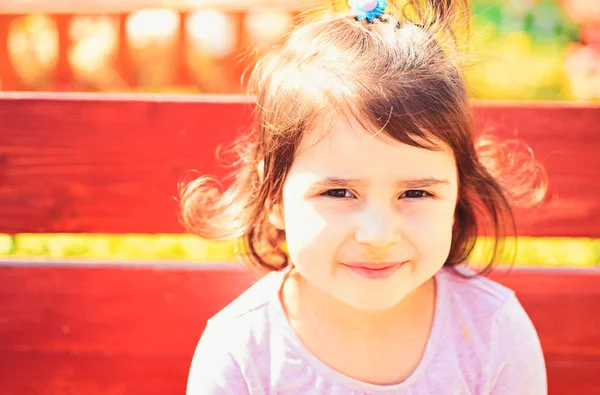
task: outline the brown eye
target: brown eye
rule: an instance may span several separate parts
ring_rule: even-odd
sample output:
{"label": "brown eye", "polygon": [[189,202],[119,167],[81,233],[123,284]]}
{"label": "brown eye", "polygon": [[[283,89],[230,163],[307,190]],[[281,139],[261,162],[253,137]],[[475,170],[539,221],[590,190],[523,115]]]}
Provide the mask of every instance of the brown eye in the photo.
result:
{"label": "brown eye", "polygon": [[352,198],[355,196],[346,189],[332,189],[325,191],[322,195],[324,196],[338,198]]}
{"label": "brown eye", "polygon": [[401,196],[403,198],[415,199],[422,198],[427,198],[432,197],[432,195],[426,191],[422,190],[409,190],[404,192]]}

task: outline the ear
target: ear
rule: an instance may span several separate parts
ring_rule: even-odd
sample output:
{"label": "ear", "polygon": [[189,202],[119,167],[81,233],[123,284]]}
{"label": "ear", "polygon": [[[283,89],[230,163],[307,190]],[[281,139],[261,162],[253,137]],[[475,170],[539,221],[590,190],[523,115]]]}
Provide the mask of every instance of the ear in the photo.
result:
{"label": "ear", "polygon": [[283,209],[281,204],[275,204],[272,209],[269,215],[269,222],[276,228],[280,230],[285,230],[285,223],[283,213]]}

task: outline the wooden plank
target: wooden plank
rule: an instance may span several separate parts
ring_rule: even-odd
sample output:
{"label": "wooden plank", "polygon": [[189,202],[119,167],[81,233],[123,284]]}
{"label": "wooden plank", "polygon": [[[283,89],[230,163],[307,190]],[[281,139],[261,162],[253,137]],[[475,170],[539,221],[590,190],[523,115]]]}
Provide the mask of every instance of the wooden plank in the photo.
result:
{"label": "wooden plank", "polygon": [[597,329],[600,325],[600,275],[600,268],[588,270],[566,269],[538,269],[514,268],[510,271],[496,270],[490,277],[514,290],[540,333],[541,342],[546,354],[553,356],[575,356],[595,361],[600,363],[600,333]]}
{"label": "wooden plank", "polygon": [[179,13],[179,19],[178,36],[176,40],[175,49],[175,57],[174,86],[188,86],[190,83],[190,74],[188,66],[187,55],[190,40],[187,31],[189,14],[185,13]]}
{"label": "wooden plank", "polygon": [[35,352],[0,350],[0,386],[3,394],[18,395],[46,395],[69,394],[103,395],[107,394],[122,395],[178,395],[185,394],[188,370],[192,355],[166,355],[162,354],[146,355],[113,355],[100,352],[86,353],[56,352]]}
{"label": "wooden plank", "polygon": [[[221,144],[229,144],[237,134],[249,128],[252,108],[251,99],[240,96],[186,96],[11,93],[0,95],[0,203],[0,233],[43,232],[140,233],[176,233],[184,231],[178,222],[177,183],[185,170],[193,169],[222,177],[228,172],[217,164],[214,151]],[[530,145],[547,170],[550,182],[550,199],[543,208],[517,211],[521,234],[535,236],[600,237],[600,229],[596,219],[600,217],[600,140],[597,136],[600,119],[600,105],[554,104],[477,102],[475,106],[480,130],[493,129],[503,139],[518,137]]]}
{"label": "wooden plank", "polygon": [[131,54],[131,46],[129,42],[129,38],[127,32],[127,21],[131,14],[128,13],[118,14],[118,48],[115,55],[115,68],[123,82],[123,90],[126,91],[137,85],[137,79],[134,72]]}
{"label": "wooden plank", "polygon": [[20,78],[16,71],[13,63],[10,58],[9,43],[9,31],[11,24],[17,17],[10,15],[2,15],[0,12],[0,90],[7,91],[14,90],[18,90],[22,88],[22,83]]}
{"label": "wooden plank", "polygon": [[519,234],[537,236],[581,236],[600,237],[600,227],[594,218],[600,218],[600,157],[596,153],[600,148],[600,140],[597,136],[600,129],[600,106],[581,106],[570,103],[532,102],[523,104],[512,102],[485,102],[477,107],[477,127],[479,131],[489,131],[504,139],[519,139],[531,147],[537,160],[541,162],[547,173],[549,181],[549,189],[546,202],[538,208],[526,210],[515,210],[519,220]]}
{"label": "wooden plank", "polygon": [[70,29],[73,18],[72,13],[54,16],[57,25],[58,47],[57,65],[56,66],[55,73],[54,90],[57,91],[68,91],[73,89],[76,85],[74,79],[74,74],[69,55],[72,44]]}
{"label": "wooden plank", "polygon": [[56,352],[130,354],[150,355],[186,352],[186,348],[195,342],[202,331],[206,320],[242,292],[253,281],[252,273],[223,264],[183,269],[172,269],[159,266],[124,267],[112,265],[51,267],[47,266],[0,266],[0,349],[12,349],[30,352],[41,350]]}
{"label": "wooden plank", "polygon": [[15,395],[72,393],[93,394],[183,394],[190,362],[197,342],[204,328],[206,320],[242,292],[255,278],[251,273],[223,265],[217,266],[171,270],[160,266],[129,268],[111,266],[23,267],[0,266],[0,387],[3,393]]}
{"label": "wooden plank", "polygon": [[196,169],[203,173],[224,175],[225,171],[218,165],[215,153],[219,145],[225,144],[248,126],[252,107],[247,99],[198,96],[171,97],[131,95],[127,96],[67,95],[58,100],[37,98],[34,94],[30,98],[14,100],[0,100],[0,199],[0,232],[12,233],[35,232],[160,233],[183,232],[178,222],[177,183],[186,170]]}
{"label": "wooden plank", "polygon": [[[14,395],[29,393],[46,394],[78,392],[92,395],[103,393],[128,394],[183,394],[191,357],[206,320],[238,295],[258,277],[251,273],[231,265],[195,266],[169,268],[162,265],[127,267],[112,265],[23,266],[4,263],[0,268],[0,387]],[[539,332],[547,360],[550,394],[598,394],[597,375],[600,364],[600,316],[596,313],[600,300],[600,270],[549,270],[515,269],[508,275],[494,274],[504,284],[514,287]]]}
{"label": "wooden plank", "polygon": [[547,359],[548,395],[568,395],[575,394],[600,395],[600,387],[598,379],[598,372],[600,372],[600,361],[573,360],[558,358]]}
{"label": "wooden plank", "polygon": [[[47,349],[55,351],[101,352],[108,344],[114,353],[145,353],[145,344],[155,344],[154,352],[170,352],[179,348],[181,342],[194,337],[205,319],[246,288],[253,278],[245,271],[238,272],[217,265],[206,269],[169,269],[153,267],[127,267],[111,266],[81,267],[70,265],[63,267],[28,267],[16,266],[0,267],[0,292],[4,297],[0,317],[4,316],[0,332],[0,349],[8,346],[24,350]],[[509,276],[496,278],[501,282],[515,289],[541,334],[543,345],[547,354],[600,359],[600,314],[592,314],[600,303],[600,270],[565,271],[561,270],[531,270],[516,269]],[[181,331],[177,338],[159,340],[160,333]],[[186,320],[196,328],[177,329]],[[47,320],[44,331],[39,330],[39,321]],[[167,323],[164,319],[164,313],[170,317]],[[156,329],[151,330],[143,329],[149,325]],[[87,315],[90,310],[95,312],[94,316]],[[190,317],[196,311],[200,317]],[[120,307],[121,301],[128,301]]]}

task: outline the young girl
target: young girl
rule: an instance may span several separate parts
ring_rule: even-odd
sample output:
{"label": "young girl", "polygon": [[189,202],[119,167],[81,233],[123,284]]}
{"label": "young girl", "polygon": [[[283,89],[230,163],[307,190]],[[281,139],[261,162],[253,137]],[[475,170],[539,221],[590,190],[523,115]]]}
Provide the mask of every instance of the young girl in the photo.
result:
{"label": "young girl", "polygon": [[240,146],[240,169],[231,185],[223,193],[203,177],[182,191],[182,216],[188,228],[206,239],[242,239],[247,261],[270,272],[207,323],[191,365],[187,394],[450,394],[539,395],[547,393],[544,360],[535,328],[512,291],[463,266],[484,226],[494,232],[497,244],[505,235],[505,225],[513,222],[508,197],[491,173],[500,174],[499,165],[483,159],[474,138],[473,116],[456,54],[458,17],[467,13],[468,5],[445,0],[420,1],[398,10],[382,12],[387,6],[383,0],[351,1],[352,14],[314,20],[296,29],[278,51],[258,62],[250,81],[257,102],[255,131]]}

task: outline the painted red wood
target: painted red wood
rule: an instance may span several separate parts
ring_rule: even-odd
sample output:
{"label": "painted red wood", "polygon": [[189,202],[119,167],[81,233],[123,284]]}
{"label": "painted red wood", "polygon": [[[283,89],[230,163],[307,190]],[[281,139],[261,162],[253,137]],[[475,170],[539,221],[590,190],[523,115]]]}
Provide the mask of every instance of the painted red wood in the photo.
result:
{"label": "painted red wood", "polygon": [[[156,265],[140,267],[109,265],[34,266],[12,265],[6,263],[0,267],[0,385],[5,393],[16,395],[29,393],[42,394],[70,393],[101,394],[183,394],[194,348],[207,319],[245,289],[257,276],[230,266],[186,267],[172,268]],[[545,351],[548,369],[550,394],[600,394],[597,375],[600,370],[600,317],[597,313],[600,302],[600,270],[575,271],[514,269],[508,276],[494,275],[503,283],[514,288],[537,328]]]}
{"label": "painted red wood", "polygon": [[532,269],[514,268],[509,272],[497,270],[490,277],[514,290],[522,301],[533,321],[542,333],[541,339],[545,352],[549,355],[559,355],[593,359],[600,363],[600,333],[597,329],[600,325],[600,314],[593,313],[599,311],[600,299],[600,269],[581,270]]}
{"label": "painted red wood", "polygon": [[129,95],[106,96],[102,95],[67,95],[60,99],[40,99],[34,94],[31,99],[0,99],[0,179],[0,232],[72,232],[159,233],[184,231],[178,222],[177,183],[187,169],[196,169],[203,173],[224,174],[217,161],[215,151],[220,144],[227,143],[239,132],[245,131],[253,108],[245,98],[193,96],[176,97]]}
{"label": "painted red wood", "polygon": [[99,267],[14,267],[0,266],[0,388],[2,393],[17,395],[29,393],[41,394],[75,393],[88,395],[99,394],[183,394],[189,366],[196,342],[203,330],[206,320],[244,290],[254,279],[251,273],[222,266],[209,268],[166,269],[158,266],[139,268],[113,266]]}
{"label": "painted red wood", "polygon": [[596,154],[600,149],[600,106],[579,106],[575,104],[544,102],[534,102],[523,104],[516,102],[487,102],[477,108],[477,126],[480,131],[489,131],[507,139],[513,138],[520,139],[532,148],[535,156],[543,165],[547,172],[549,180],[549,191],[545,205],[532,210],[517,210],[521,233],[539,236],[583,236],[600,237],[600,227],[597,220],[600,216],[600,156]]}
{"label": "painted red wood", "polygon": [[[204,96],[4,93],[0,98],[0,232],[178,233],[184,231],[178,222],[177,183],[186,169],[196,169],[201,172],[223,176],[228,172],[217,164],[215,150],[220,145],[230,143],[236,135],[248,129],[253,108],[251,100],[242,96]],[[545,166],[550,179],[551,199],[544,208],[518,212],[522,234],[541,236],[581,236],[600,237],[600,226],[596,223],[600,215],[600,140],[597,136],[600,119],[600,106],[545,105],[518,102],[508,103],[476,103],[480,131],[494,127],[495,133],[504,138],[518,137],[528,143]]]}
{"label": "painted red wood", "polygon": [[58,54],[57,63],[55,71],[55,82],[53,91],[62,91],[73,90],[74,86],[74,75],[72,65],[69,59],[69,54],[72,44],[70,31],[71,23],[73,19],[73,15],[67,14],[62,14],[54,17],[57,26],[58,46]]}
{"label": "painted red wood", "polygon": [[9,37],[9,31],[12,21],[17,17],[12,15],[3,15],[0,11],[0,91],[18,90],[22,88],[19,77],[10,58],[8,39]]}
{"label": "painted red wood", "polygon": [[115,70],[121,78],[123,82],[122,89],[126,90],[137,85],[132,64],[131,49],[127,32],[127,21],[130,16],[130,13],[118,15],[118,48],[115,57]]}

